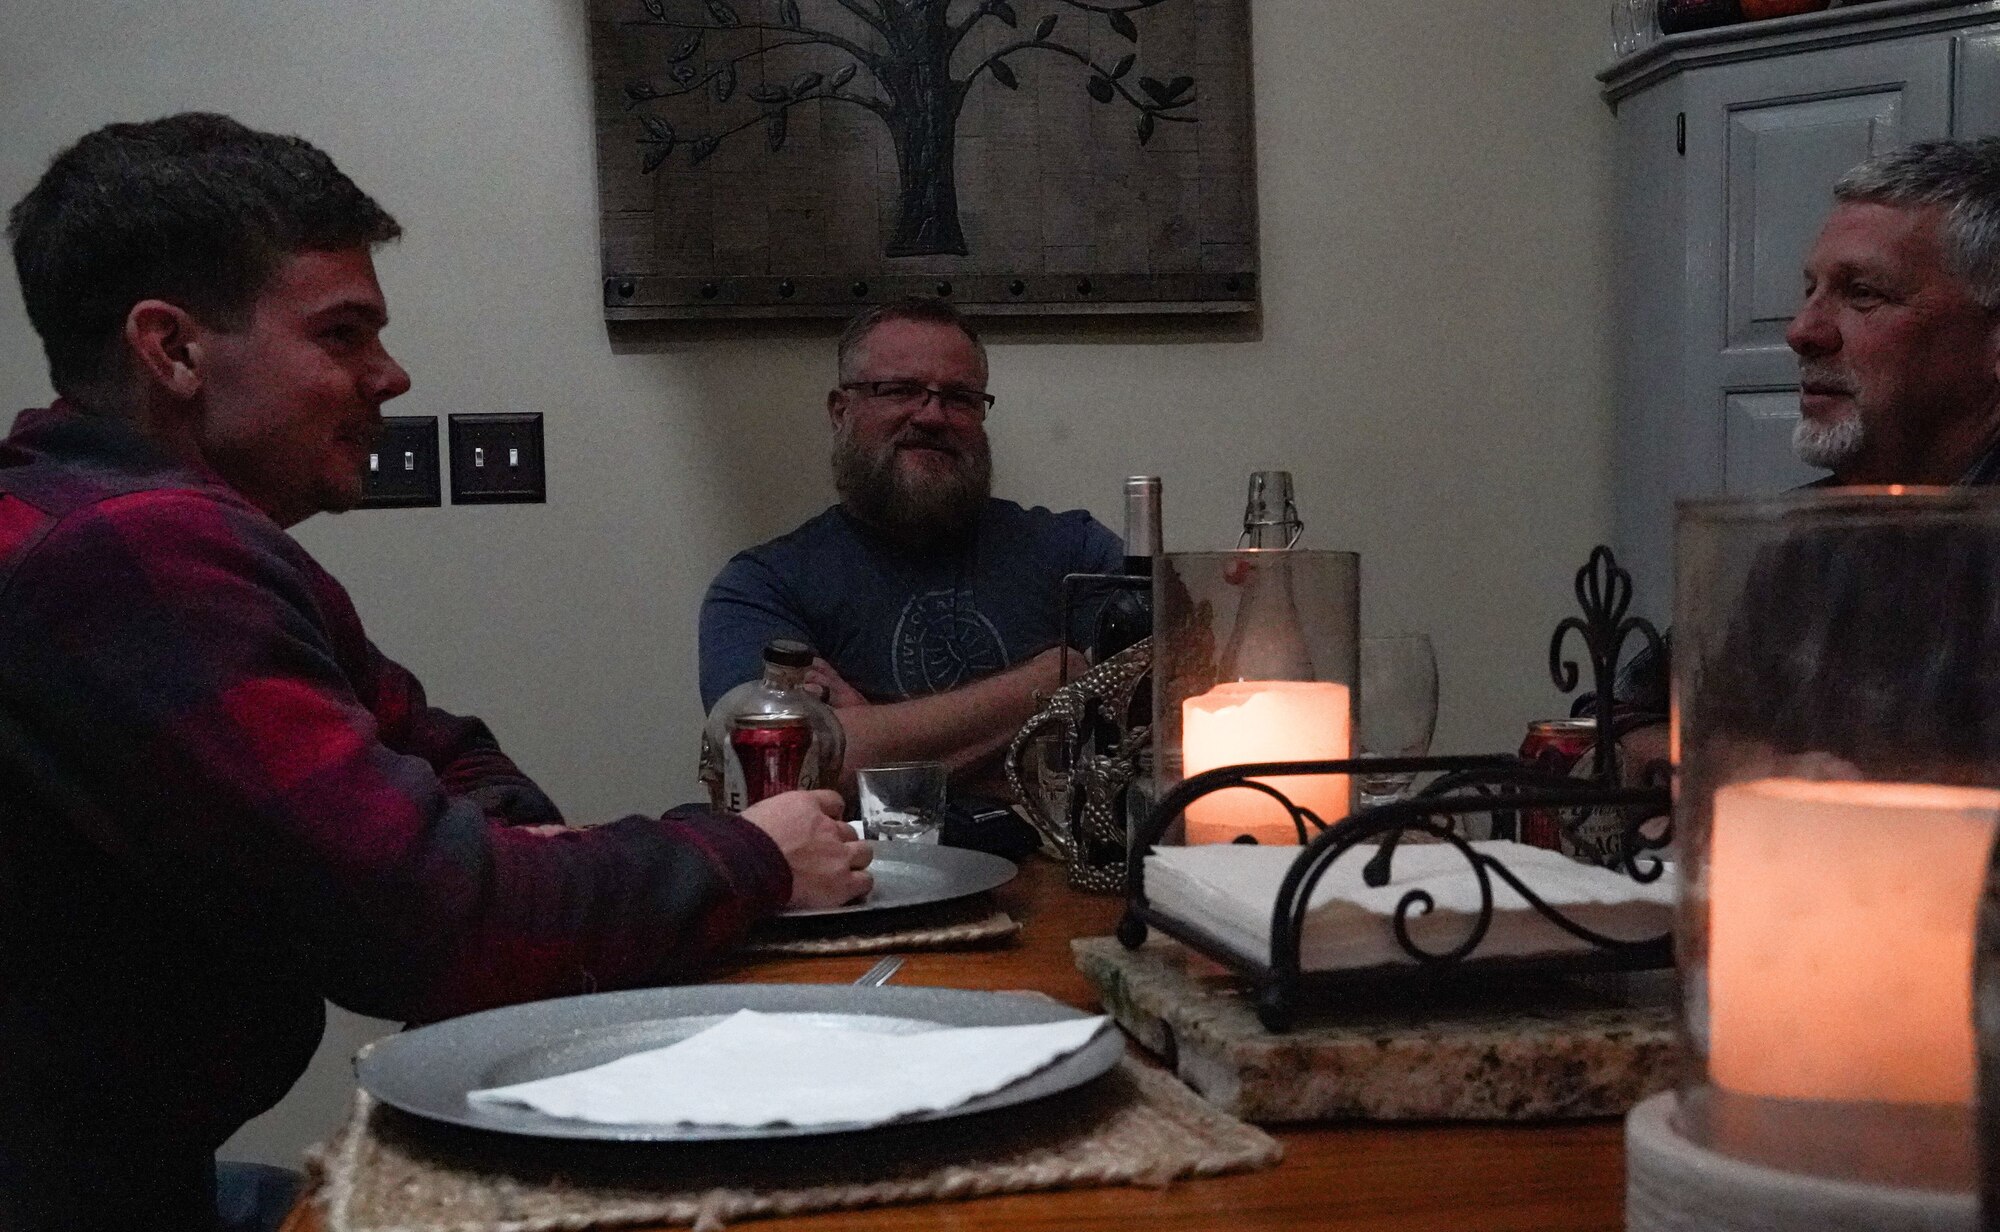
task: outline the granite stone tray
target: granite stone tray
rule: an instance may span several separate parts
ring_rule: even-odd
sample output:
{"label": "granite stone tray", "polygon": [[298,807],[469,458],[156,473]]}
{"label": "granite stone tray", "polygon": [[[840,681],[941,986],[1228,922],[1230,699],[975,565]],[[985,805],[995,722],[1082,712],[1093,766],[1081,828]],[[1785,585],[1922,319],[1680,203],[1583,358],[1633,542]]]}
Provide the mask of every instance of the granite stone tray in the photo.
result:
{"label": "granite stone tray", "polygon": [[1643,1098],[1673,1085],[1683,1061],[1675,1034],[1672,971],[1512,981],[1504,985],[1422,988],[1373,995],[1303,1012],[1291,1031],[1267,1032],[1229,971],[1157,933],[1136,951],[1107,936],[1071,942],[1079,970],[1096,986],[1107,1012],[1200,1095],[1234,1116],[1262,1124],[1325,1119],[1522,1121],[1619,1116]]}

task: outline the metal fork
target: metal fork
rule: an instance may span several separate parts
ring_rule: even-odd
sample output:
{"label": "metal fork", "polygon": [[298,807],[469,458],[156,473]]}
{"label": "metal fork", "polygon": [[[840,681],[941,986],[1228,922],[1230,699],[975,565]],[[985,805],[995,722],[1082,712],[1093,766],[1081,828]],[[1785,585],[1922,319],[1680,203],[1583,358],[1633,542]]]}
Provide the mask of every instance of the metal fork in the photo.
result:
{"label": "metal fork", "polygon": [[858,987],[878,987],[889,981],[905,962],[904,956],[893,955],[882,958],[854,982]]}

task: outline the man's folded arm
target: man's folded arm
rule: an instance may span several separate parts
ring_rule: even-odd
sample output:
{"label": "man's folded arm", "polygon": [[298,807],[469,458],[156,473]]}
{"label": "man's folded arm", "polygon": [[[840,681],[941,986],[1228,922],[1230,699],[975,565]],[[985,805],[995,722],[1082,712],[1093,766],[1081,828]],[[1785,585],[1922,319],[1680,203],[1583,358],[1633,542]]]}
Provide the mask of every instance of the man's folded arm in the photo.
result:
{"label": "man's folded arm", "polygon": [[790,638],[812,646],[813,638],[769,566],[747,554],[738,554],[718,574],[703,597],[698,624],[699,677],[704,714],[730,689],[763,673],[762,651],[769,640]]}
{"label": "man's folded arm", "polygon": [[178,900],[210,926],[294,950],[328,997],[358,1011],[393,1018],[432,1018],[502,1003],[670,979],[713,957],[791,894],[791,873],[773,841],[741,817],[695,813],[547,835],[490,823],[485,806],[453,788],[479,777],[447,757],[444,777],[425,755],[389,747],[334,644],[318,568],[297,545],[250,511],[182,492],[123,496],[64,522],[20,567],[0,619],[0,641],[46,649],[8,661],[5,685],[18,719],[123,832],[129,851],[118,857],[146,890]]}
{"label": "man's folded arm", "polygon": [[1037,710],[1041,700],[1057,688],[1064,654],[1070,657],[1069,674],[1072,678],[1082,670],[1082,656],[1064,647],[1054,647],[1001,672],[950,690],[901,702],[853,706],[836,710],[847,737],[842,789],[851,789],[856,770],[867,766],[907,760],[944,760],[956,777],[988,768]]}

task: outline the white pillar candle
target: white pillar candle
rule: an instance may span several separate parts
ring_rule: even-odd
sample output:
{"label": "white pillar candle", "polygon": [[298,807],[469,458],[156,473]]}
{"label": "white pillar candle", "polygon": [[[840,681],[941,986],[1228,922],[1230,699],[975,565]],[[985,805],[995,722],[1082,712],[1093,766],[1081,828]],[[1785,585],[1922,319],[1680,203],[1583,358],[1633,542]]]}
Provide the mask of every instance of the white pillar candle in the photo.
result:
{"label": "white pillar candle", "polygon": [[1707,981],[1710,1075],[1719,1086],[1743,1094],[1776,1098],[1926,1104],[1966,1104],[1973,1087],[1972,961],[1975,917],[2000,808],[2000,790],[1918,784],[1765,779],[1723,787],[1715,796],[1708,873]]}
{"label": "white pillar candle", "polygon": [[[1223,684],[1182,702],[1184,768],[1189,777],[1215,768],[1261,762],[1339,759],[1351,757],[1349,686],[1335,682],[1242,681]],[[1298,844],[1298,834],[1288,811],[1269,795],[1249,789],[1233,788],[1203,796],[1186,809],[1186,841],[1190,844],[1228,842],[1246,833],[1265,845]],[[1329,824],[1347,815],[1351,800],[1349,775],[1309,775],[1263,780]]]}

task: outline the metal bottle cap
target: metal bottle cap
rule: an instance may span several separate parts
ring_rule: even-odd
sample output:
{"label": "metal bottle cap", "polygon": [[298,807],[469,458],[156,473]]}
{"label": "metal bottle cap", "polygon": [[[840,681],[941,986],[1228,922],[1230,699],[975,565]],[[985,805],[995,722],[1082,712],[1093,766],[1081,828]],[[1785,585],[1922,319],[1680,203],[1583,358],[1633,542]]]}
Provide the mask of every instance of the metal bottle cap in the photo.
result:
{"label": "metal bottle cap", "polygon": [[1161,519],[1160,515],[1162,482],[1159,476],[1131,476],[1126,479],[1124,486],[1125,508],[1125,555],[1136,557],[1159,556],[1162,550]]}
{"label": "metal bottle cap", "polygon": [[813,649],[802,642],[789,639],[774,639],[767,642],[762,655],[765,662],[783,666],[803,668],[810,667],[814,657]]}

